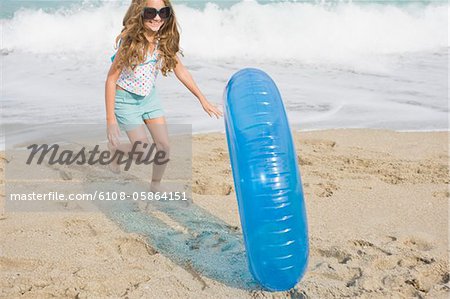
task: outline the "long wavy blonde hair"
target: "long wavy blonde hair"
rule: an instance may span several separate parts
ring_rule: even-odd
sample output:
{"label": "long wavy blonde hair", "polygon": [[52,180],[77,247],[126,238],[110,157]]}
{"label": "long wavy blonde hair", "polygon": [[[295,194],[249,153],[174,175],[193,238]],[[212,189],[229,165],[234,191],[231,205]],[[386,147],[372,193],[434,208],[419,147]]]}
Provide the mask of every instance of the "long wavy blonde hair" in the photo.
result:
{"label": "long wavy blonde hair", "polygon": [[[121,49],[118,53],[116,58],[118,68],[127,67],[133,69],[139,64],[144,62],[149,43],[145,36],[145,26],[142,16],[142,12],[146,4],[147,0],[133,0],[125,15],[123,21],[123,29],[116,39],[116,48],[119,48],[119,40]],[[170,0],[163,0],[165,6],[169,6],[172,10],[172,14],[170,18],[165,20],[164,23],[156,34],[155,39],[159,39],[158,49],[160,54],[158,59],[162,59],[161,73],[165,76],[175,68],[176,64],[176,53],[183,55],[179,47],[179,42],[180,36],[176,19]]]}

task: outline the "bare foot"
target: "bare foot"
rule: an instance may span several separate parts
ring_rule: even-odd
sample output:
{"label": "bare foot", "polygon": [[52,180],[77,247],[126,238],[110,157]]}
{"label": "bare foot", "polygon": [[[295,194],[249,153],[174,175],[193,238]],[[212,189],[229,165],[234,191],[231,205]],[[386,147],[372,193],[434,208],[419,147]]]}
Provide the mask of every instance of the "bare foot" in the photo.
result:
{"label": "bare foot", "polygon": [[133,211],[138,212],[150,212],[155,209],[154,208],[149,202],[142,202],[141,201],[134,203],[135,205]]}
{"label": "bare foot", "polygon": [[176,190],[172,190],[167,187],[168,186],[163,185],[159,182],[154,182],[152,181],[150,185],[150,191],[154,193],[161,193],[165,192],[170,193],[168,192],[173,192]]}
{"label": "bare foot", "polygon": [[[108,164],[108,166],[109,170],[114,173],[117,174],[121,172],[120,167],[120,166],[117,161],[118,160],[115,160]],[[115,154],[116,148],[109,142],[108,141],[107,145],[109,152],[110,150],[111,156]]]}

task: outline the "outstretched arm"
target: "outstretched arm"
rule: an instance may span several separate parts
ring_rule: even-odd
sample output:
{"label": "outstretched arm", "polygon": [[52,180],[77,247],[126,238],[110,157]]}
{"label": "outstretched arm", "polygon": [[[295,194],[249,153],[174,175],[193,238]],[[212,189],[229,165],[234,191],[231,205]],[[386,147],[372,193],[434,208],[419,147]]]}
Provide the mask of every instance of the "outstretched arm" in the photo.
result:
{"label": "outstretched arm", "polygon": [[176,55],[177,64],[174,70],[175,75],[199,100],[203,108],[208,114],[210,117],[215,116],[218,118],[222,116],[222,112],[216,108],[216,107],[209,103],[196,84],[190,73],[187,69],[182,63],[178,55]]}
{"label": "outstretched arm", "polygon": [[114,111],[115,109],[115,97],[116,83],[121,72],[121,68],[117,68],[117,60],[114,60],[112,64],[108,73],[105,85],[105,99],[106,111],[107,133],[108,141],[116,147],[119,143],[118,137],[120,133]]}

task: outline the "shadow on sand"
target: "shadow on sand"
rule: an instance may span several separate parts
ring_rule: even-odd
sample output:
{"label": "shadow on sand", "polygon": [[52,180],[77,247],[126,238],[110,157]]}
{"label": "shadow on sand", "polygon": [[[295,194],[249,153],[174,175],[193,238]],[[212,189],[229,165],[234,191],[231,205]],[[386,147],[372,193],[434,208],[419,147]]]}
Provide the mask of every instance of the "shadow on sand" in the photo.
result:
{"label": "shadow on sand", "polygon": [[[137,233],[144,236],[152,247],[188,271],[203,275],[232,287],[247,290],[261,289],[252,277],[248,269],[243,237],[238,228],[230,225],[194,204],[181,201],[162,201],[149,203],[152,209],[146,210],[138,207],[138,202],[131,199],[120,201],[96,202],[96,206],[109,218],[116,223],[126,232]],[[110,191],[121,191],[130,196],[135,192],[148,191],[148,182],[136,177],[134,179],[111,181],[95,181],[94,175],[91,179],[87,178],[85,186],[86,192],[92,193],[97,190]],[[175,228],[154,215],[153,211],[165,214],[178,225],[183,226],[182,230]]]}

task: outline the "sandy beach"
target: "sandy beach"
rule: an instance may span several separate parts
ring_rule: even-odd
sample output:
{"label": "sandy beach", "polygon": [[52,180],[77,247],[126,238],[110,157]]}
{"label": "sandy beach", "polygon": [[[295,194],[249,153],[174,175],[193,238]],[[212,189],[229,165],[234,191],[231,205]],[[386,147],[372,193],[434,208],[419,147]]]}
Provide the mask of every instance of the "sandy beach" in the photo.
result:
{"label": "sandy beach", "polygon": [[[25,213],[4,211],[0,217],[0,298],[284,298],[449,298],[448,241],[449,162],[447,132],[396,132],[384,130],[354,129],[296,132],[294,136],[303,183],[308,216],[310,244],[310,258],[307,274],[291,292],[268,292],[255,287],[242,287],[224,274],[236,268],[245,275],[246,266],[219,264],[212,269],[208,268],[208,258],[220,255],[231,241],[238,243],[240,236],[240,224],[226,144],[225,135],[219,133],[193,135],[192,188],[195,213],[184,215],[200,222],[199,216],[204,210],[210,224],[216,224],[215,236],[223,236],[214,244],[207,238],[198,237],[207,231],[197,230],[196,240],[200,243],[189,246],[193,262],[180,262],[169,248],[165,251],[160,249],[163,243],[156,245],[141,230],[126,231],[112,218],[102,212],[38,212]],[[176,238],[190,233],[189,221],[184,222],[164,211],[150,210],[153,216],[174,229]],[[72,180],[96,176],[86,168],[65,169],[64,184],[72,184]],[[0,160],[2,173],[7,166],[8,158],[3,154]],[[201,263],[203,253],[195,253],[197,249],[212,253],[205,257],[206,264]],[[5,192],[2,190],[2,200],[5,205]],[[2,178],[2,189],[6,181]]]}

